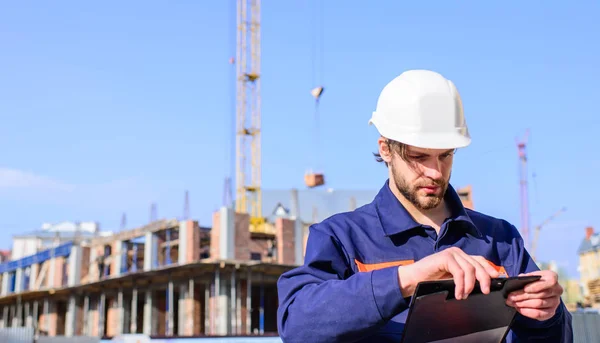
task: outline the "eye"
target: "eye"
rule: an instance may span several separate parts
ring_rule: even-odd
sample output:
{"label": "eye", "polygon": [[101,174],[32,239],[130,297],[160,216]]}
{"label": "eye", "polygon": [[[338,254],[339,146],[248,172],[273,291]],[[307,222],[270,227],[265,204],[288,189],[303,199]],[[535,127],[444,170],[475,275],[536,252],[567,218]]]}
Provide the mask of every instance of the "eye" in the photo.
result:
{"label": "eye", "polygon": [[441,153],[440,158],[445,159],[452,156],[454,152],[448,152],[443,154],[442,155]]}
{"label": "eye", "polygon": [[419,161],[423,161],[428,157],[425,155],[413,155],[408,157],[410,158],[410,159]]}

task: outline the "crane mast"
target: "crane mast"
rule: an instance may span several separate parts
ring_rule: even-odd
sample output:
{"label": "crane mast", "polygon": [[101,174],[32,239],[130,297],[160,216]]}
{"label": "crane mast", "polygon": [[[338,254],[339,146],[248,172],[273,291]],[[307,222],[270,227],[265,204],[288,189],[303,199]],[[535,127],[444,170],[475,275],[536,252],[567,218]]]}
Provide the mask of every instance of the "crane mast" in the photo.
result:
{"label": "crane mast", "polygon": [[529,226],[530,222],[529,213],[528,181],[527,166],[527,154],[526,149],[527,143],[527,139],[529,135],[529,130],[527,130],[524,137],[521,141],[517,141],[517,145],[519,158],[520,186],[521,210],[521,226],[520,231],[524,241],[524,245],[527,250],[529,247]]}
{"label": "crane mast", "polygon": [[266,230],[265,220],[262,216],[261,169],[261,84],[260,55],[261,51],[260,32],[260,0],[237,0],[236,80],[236,194],[235,211],[241,213],[248,213],[250,217],[250,231],[255,232],[262,232]]}

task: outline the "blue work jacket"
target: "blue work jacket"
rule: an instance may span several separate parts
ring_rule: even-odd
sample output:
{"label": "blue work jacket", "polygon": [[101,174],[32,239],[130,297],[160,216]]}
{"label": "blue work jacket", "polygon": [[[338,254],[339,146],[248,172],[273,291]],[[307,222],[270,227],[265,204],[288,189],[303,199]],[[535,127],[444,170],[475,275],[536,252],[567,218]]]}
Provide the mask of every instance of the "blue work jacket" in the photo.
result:
{"label": "blue work jacket", "polygon": [[[416,261],[450,247],[458,247],[468,254],[483,256],[506,277],[539,270],[524,247],[523,240],[515,227],[506,221],[498,219],[464,208],[456,191],[450,185],[445,197],[452,215],[442,225],[438,235],[432,227],[416,223],[391,191],[388,180],[372,202],[353,211],[337,214],[310,227],[304,264],[283,274],[278,281],[279,306],[277,316],[279,333],[284,342],[318,343],[323,342],[398,342],[401,338],[411,298],[403,298],[398,281],[398,266]],[[537,321],[518,314],[505,342],[573,342],[571,315],[562,302],[555,316],[547,321]]]}

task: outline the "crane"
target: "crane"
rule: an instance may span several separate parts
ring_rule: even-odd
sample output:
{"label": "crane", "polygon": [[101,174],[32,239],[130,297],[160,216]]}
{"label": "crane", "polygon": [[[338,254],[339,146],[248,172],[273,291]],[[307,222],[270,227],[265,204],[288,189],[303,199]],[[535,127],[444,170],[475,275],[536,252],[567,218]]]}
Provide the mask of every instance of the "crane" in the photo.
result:
{"label": "crane", "polygon": [[318,0],[314,1],[315,8],[313,15],[312,60],[312,72],[313,78],[312,82],[314,86],[310,92],[315,101],[314,112],[314,133],[312,153],[315,157],[313,168],[317,168],[315,172],[312,168],[305,173],[304,180],[307,187],[313,188],[325,185],[325,175],[320,170],[320,158],[322,147],[320,140],[320,113],[319,109],[320,101],[324,91],[323,79],[324,57],[324,1]]}
{"label": "crane", "polygon": [[531,257],[535,260],[535,258],[537,247],[539,237],[539,233],[542,227],[549,223],[549,222],[553,220],[559,215],[565,211],[566,211],[566,207],[563,207],[544,220],[543,222],[535,227],[534,235],[534,239],[533,239],[530,253]]}
{"label": "crane", "polygon": [[527,139],[529,134],[529,130],[527,130],[523,139],[520,141],[517,140],[517,144],[518,152],[520,163],[520,185],[521,207],[521,229],[520,227],[521,234],[524,240],[524,245],[527,249],[529,242],[529,206],[527,178],[527,155],[526,151]]}
{"label": "crane", "polygon": [[236,65],[236,165],[236,190],[235,211],[241,213],[248,213],[250,217],[250,232],[267,233],[272,231],[262,214],[261,165],[261,69],[260,0],[237,0],[237,7],[236,14],[237,18],[236,53],[235,61]]}

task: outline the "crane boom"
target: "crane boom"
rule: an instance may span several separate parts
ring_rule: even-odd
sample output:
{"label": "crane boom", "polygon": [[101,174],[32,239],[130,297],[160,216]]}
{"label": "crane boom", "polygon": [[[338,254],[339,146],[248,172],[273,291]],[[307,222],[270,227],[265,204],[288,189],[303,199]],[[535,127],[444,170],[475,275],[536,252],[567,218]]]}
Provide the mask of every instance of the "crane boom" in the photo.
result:
{"label": "crane boom", "polygon": [[264,232],[266,228],[262,212],[261,173],[261,85],[260,54],[261,50],[260,29],[260,0],[237,0],[236,81],[236,212],[250,214],[250,230],[254,232]]}

